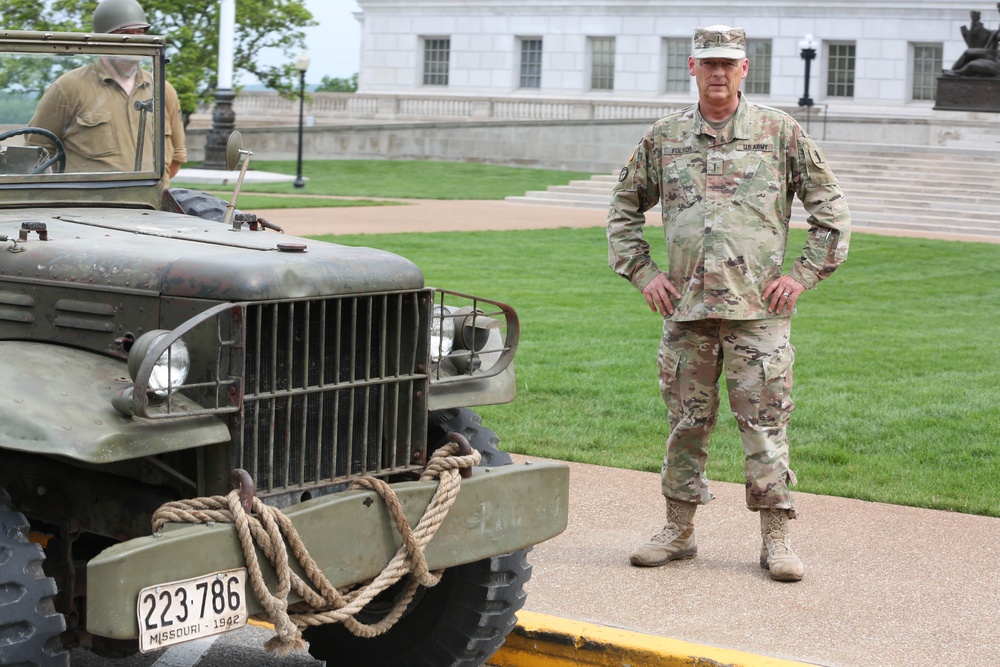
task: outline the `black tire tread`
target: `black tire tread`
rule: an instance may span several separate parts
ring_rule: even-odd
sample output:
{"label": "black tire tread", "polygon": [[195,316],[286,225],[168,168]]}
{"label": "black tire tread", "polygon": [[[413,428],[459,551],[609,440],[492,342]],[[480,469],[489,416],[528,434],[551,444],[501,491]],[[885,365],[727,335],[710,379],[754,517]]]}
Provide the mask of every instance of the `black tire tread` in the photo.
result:
{"label": "black tire tread", "polygon": [[[482,418],[475,412],[467,407],[433,412],[429,421],[433,425],[430,430],[429,447],[433,448],[444,443],[448,432],[457,432],[466,437],[475,449],[482,454],[481,466],[495,466],[510,465],[512,460],[509,454],[499,449],[500,439],[494,431],[482,425]],[[440,438],[435,441],[435,435]]]}
{"label": "black tire tread", "polygon": [[66,627],[65,618],[55,610],[54,598],[57,593],[55,581],[44,574],[42,565],[45,555],[41,546],[28,540],[29,523],[23,515],[10,509],[10,497],[0,489],[0,665],[9,665],[43,667],[68,667],[71,655],[61,646],[60,637]]}

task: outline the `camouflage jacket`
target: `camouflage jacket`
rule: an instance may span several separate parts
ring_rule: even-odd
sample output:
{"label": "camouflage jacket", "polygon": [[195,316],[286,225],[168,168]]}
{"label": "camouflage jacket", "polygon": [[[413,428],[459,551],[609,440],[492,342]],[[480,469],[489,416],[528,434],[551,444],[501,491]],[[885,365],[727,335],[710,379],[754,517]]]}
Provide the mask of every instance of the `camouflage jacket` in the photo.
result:
{"label": "camouflage jacket", "polygon": [[818,148],[792,117],[778,110],[750,103],[742,95],[736,114],[717,139],[695,105],[661,119],[648,130],[624,168],[613,191],[607,226],[610,266],[641,291],[661,270],[650,256],[650,245],[643,239],[644,212],[661,203],[668,262],[667,277],[681,294],[671,320],[684,321],[712,318],[745,320],[774,317],[761,296],[766,286],[781,275],[794,196],[798,196],[807,211],[810,230],[801,256],[796,259],[789,274],[808,289],[831,274],[847,257],[850,232],[850,213],[837,181]]}

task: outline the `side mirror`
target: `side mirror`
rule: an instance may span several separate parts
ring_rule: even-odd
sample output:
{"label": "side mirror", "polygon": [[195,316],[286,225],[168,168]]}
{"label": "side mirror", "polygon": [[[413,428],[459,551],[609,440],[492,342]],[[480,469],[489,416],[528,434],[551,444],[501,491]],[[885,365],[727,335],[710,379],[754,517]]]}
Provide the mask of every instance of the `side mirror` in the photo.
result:
{"label": "side mirror", "polygon": [[240,162],[243,154],[243,144],[241,132],[238,130],[234,130],[227,141],[225,158],[227,169],[231,171],[236,169]]}
{"label": "side mirror", "polygon": [[253,153],[243,147],[241,131],[234,130],[227,141],[226,152],[226,165],[229,170],[234,170],[240,163],[242,158],[242,166],[234,190],[232,199],[228,205],[223,224],[231,225],[231,231],[240,231],[242,223],[233,219],[239,194],[250,161],[250,157]]}

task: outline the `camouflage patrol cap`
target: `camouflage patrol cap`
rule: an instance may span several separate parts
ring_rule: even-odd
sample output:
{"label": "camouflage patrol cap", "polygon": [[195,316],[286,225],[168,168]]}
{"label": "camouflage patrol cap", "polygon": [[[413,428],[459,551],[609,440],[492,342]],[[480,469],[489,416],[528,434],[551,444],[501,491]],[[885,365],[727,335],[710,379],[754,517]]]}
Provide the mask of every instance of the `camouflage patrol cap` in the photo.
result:
{"label": "camouflage patrol cap", "polygon": [[734,28],[722,25],[696,28],[694,36],[694,46],[692,56],[696,59],[716,58],[741,60],[746,58],[746,36],[744,28]]}

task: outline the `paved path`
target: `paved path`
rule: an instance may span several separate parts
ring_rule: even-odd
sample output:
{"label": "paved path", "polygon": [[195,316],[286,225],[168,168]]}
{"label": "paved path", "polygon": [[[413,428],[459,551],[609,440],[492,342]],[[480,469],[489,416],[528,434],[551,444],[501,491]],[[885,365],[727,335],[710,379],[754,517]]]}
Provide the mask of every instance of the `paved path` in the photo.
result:
{"label": "paved path", "polygon": [[[713,483],[716,500],[698,512],[699,557],[652,570],[629,567],[628,552],[663,524],[664,505],[657,475],[571,463],[570,522],[566,533],[535,548],[526,611],[569,619],[762,656],[822,665],[923,667],[1000,665],[1000,519],[903,507],[801,493],[796,496],[802,518],[792,523],[795,541],[808,569],[804,580],[796,584],[773,583],[757,565],[759,533],[757,516],[745,510],[741,485]],[[270,220],[297,235],[603,226],[605,211],[488,202],[436,201],[388,207],[280,210],[260,212]],[[676,661],[620,661],[624,664],[767,664],[763,661],[708,662],[707,648],[700,663],[676,655]],[[937,238],[963,239],[953,235],[933,235]],[[967,240],[998,242],[976,237]]]}
{"label": "paved path", "polygon": [[794,544],[806,565],[806,577],[799,583],[774,583],[758,565],[759,518],[746,509],[742,485],[712,482],[716,499],[695,514],[700,553],[695,559],[650,569],[630,567],[627,557],[631,549],[662,526],[665,512],[657,474],[575,464],[571,464],[569,528],[560,536],[534,548],[530,561],[533,565],[526,610],[764,656],[821,665],[923,667],[1000,665],[1000,519],[800,493],[795,494],[800,518],[792,523]]}
{"label": "paved path", "polygon": [[544,206],[524,206],[498,200],[476,201],[448,200],[392,200],[400,205],[302,209],[278,209],[256,212],[283,228],[287,233],[307,236],[330,233],[341,234],[460,231],[467,230],[533,229],[563,227],[590,227],[604,225],[606,211]]}
{"label": "paved path", "polygon": [[[286,233],[298,235],[391,233],[408,231],[429,232],[473,230],[532,229],[567,227],[589,227],[604,226],[607,214],[606,210],[566,207],[525,205],[496,200],[478,201],[446,200],[394,200],[401,205],[327,208],[254,210],[260,215],[283,228]],[[867,229],[858,227],[856,231],[864,233],[1000,243],[1000,238],[946,234],[927,234],[887,229]],[[659,226],[658,214],[647,214],[647,224]],[[797,215],[793,220],[793,226],[804,226],[795,222]]]}

